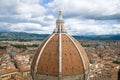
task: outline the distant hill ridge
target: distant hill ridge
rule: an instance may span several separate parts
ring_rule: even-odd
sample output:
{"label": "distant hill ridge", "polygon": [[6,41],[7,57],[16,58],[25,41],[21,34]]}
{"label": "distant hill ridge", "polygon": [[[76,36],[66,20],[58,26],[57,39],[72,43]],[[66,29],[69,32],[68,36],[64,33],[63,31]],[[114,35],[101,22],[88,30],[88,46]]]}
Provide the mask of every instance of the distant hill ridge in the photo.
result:
{"label": "distant hill ridge", "polygon": [[[22,32],[0,32],[0,41],[8,40],[13,41],[13,40],[24,41],[28,41],[31,40],[29,41],[34,40],[42,40],[48,36],[50,34],[34,34]],[[89,35],[85,36],[77,36],[79,35],[75,36],[77,35],[72,36],[78,40],[120,40],[120,34],[116,35],[93,35],[87,36]]]}
{"label": "distant hill ridge", "polygon": [[36,40],[42,40],[48,36],[50,34],[34,34],[22,32],[0,32],[0,39],[1,41],[6,40],[11,40],[9,41],[14,40],[23,41]]}

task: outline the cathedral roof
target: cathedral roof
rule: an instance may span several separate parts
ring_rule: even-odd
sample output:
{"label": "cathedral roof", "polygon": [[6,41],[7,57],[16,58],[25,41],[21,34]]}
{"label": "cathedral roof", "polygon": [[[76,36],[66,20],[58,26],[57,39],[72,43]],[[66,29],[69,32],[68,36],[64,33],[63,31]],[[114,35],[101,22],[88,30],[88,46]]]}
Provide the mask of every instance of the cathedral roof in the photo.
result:
{"label": "cathedral roof", "polygon": [[87,55],[83,48],[78,41],[68,34],[64,28],[64,22],[62,17],[62,13],[60,12],[59,11],[59,16],[57,20],[56,21],[56,28],[52,34],[42,42],[42,43],[38,48],[34,56],[31,67],[33,73],[44,75],[55,76],[60,76],[58,75],[66,76],[80,74],[85,73],[86,69],[87,71],[89,67],[89,63]]}

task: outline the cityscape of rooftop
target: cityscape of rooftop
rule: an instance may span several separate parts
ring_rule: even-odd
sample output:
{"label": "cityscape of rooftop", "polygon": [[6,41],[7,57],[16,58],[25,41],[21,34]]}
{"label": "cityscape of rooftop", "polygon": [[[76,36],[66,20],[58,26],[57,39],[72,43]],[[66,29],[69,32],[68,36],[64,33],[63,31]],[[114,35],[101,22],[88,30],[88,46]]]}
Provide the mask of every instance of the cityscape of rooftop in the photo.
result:
{"label": "cityscape of rooftop", "polygon": [[[57,1],[59,0],[10,0],[12,1],[6,0],[1,0],[0,5],[0,80],[120,80],[120,26],[119,19],[120,15],[119,4],[120,0],[103,0],[105,1],[97,0],[91,0],[93,1],[85,0],[77,0],[73,1],[63,0]],[[75,34],[77,36],[71,36]]]}

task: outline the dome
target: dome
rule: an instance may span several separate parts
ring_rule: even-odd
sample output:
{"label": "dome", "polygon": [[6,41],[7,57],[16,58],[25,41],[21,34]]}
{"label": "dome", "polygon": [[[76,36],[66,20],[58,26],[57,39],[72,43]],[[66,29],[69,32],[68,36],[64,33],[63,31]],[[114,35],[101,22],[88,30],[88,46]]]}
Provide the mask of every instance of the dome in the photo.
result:
{"label": "dome", "polygon": [[[33,80],[87,80],[88,76],[89,65],[89,61],[87,55],[84,50],[83,48],[78,41],[68,34],[64,28],[64,21],[61,17],[61,19],[58,18],[56,22],[56,28],[52,34],[42,42],[42,43],[38,48],[33,58],[31,66],[31,75]],[[62,16],[61,11],[59,15],[60,17]]]}

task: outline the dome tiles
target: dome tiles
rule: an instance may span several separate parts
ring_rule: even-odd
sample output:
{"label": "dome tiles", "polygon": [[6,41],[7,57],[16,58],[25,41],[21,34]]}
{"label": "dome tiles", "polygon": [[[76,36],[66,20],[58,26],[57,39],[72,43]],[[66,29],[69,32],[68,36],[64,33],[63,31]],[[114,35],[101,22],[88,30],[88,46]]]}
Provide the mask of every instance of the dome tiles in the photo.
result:
{"label": "dome tiles", "polygon": [[59,12],[59,16],[56,22],[56,28],[52,34],[46,38],[38,48],[33,58],[31,66],[31,74],[33,79],[31,80],[87,80],[89,67],[89,61],[86,53],[83,48],[78,41],[71,36],[67,33],[64,27],[64,20],[63,20],[61,12]]}

